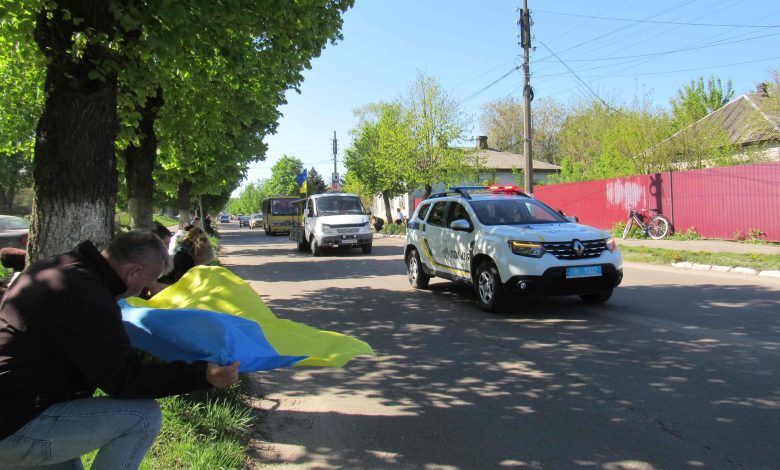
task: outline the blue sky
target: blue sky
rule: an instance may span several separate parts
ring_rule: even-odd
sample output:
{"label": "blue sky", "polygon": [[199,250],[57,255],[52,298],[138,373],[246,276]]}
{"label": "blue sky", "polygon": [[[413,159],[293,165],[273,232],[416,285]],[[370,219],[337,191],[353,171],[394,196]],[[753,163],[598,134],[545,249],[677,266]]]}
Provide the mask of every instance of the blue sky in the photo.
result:
{"label": "blue sky", "polygon": [[[463,110],[474,117],[472,135],[480,135],[479,116],[484,103],[509,96],[522,97],[522,73],[518,69],[496,83],[498,79],[522,63],[522,51],[517,42],[519,0],[356,0],[354,7],[344,15],[343,40],[327,47],[306,72],[300,95],[290,91],[277,134],[265,138],[269,146],[265,161],[252,163],[245,183],[269,177],[271,167],[284,153],[301,159],[307,168],[315,167],[329,184],[333,166],[331,139],[335,130],[339,142],[338,171],[343,175],[342,157],[351,140],[350,131],[357,124],[352,110],[365,104],[396,99],[403,95],[419,71],[438,78],[446,91],[461,101]],[[767,0],[657,0],[601,0],[588,2],[580,0],[528,0],[534,23],[531,62],[532,84],[537,99],[549,96],[565,104],[593,98],[593,93],[612,104],[630,103],[636,96],[649,95],[655,105],[668,108],[670,98],[691,79],[713,75],[725,81],[731,79],[737,96],[752,91],[757,83],[768,78],[770,70],[780,69],[780,3]]]}

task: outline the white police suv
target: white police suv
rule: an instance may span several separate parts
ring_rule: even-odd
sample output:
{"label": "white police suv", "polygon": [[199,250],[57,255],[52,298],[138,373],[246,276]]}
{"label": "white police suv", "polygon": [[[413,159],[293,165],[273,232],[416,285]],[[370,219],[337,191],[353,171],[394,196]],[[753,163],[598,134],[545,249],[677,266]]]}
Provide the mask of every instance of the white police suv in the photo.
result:
{"label": "white police suv", "polygon": [[601,303],[607,301],[622,279],[622,257],[612,236],[607,232],[573,222],[538,200],[530,197],[513,186],[491,186],[487,187],[455,187],[446,192],[435,194],[420,204],[408,221],[405,252],[405,258],[410,284],[416,288],[426,288],[431,277],[441,277],[474,285],[480,306],[487,311],[500,311],[509,297],[518,294],[563,295],[579,295],[584,302]]}

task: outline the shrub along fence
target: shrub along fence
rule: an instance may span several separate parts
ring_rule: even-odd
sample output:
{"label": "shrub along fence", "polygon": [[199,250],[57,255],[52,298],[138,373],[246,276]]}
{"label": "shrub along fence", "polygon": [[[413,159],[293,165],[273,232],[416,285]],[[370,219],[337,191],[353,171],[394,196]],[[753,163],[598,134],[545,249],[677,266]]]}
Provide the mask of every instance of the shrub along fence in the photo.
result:
{"label": "shrub along fence", "polygon": [[693,229],[703,237],[729,240],[750,238],[780,242],[780,163],[758,164],[685,171],[666,172],[640,176],[542,186],[536,187],[534,195],[555,209],[561,209],[568,215],[576,215],[582,223],[609,230],[618,222],[626,222],[629,206],[658,212],[670,219],[676,232],[682,232]]}

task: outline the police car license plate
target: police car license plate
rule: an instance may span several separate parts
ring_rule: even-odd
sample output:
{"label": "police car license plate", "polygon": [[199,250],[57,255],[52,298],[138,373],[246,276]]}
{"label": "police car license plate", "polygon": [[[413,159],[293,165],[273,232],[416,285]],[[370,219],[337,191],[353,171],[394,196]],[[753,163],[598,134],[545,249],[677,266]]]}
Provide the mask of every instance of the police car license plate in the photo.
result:
{"label": "police car license plate", "polygon": [[566,278],[572,279],[573,278],[596,277],[602,275],[602,266],[581,266],[579,267],[574,267],[566,268]]}
{"label": "police car license plate", "polygon": [[344,238],[338,241],[341,244],[356,244],[357,242],[357,238]]}

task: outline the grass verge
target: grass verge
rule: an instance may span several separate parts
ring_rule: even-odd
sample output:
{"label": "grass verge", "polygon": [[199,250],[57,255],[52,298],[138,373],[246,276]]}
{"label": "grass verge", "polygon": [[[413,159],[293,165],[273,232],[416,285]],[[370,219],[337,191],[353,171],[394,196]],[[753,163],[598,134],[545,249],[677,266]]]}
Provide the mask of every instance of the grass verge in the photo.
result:
{"label": "grass verge", "polygon": [[[248,460],[247,447],[252,430],[254,418],[250,408],[245,390],[240,382],[226,390],[213,389],[207,392],[197,392],[186,395],[164,398],[159,400],[163,414],[163,424],[160,434],[141,465],[141,470],[166,469],[246,469]],[[96,452],[86,455],[83,459],[86,468],[92,465]]]}
{"label": "grass verge", "polygon": [[733,253],[716,253],[705,251],[697,251],[677,250],[657,248],[628,246],[624,245],[620,247],[624,261],[638,262],[654,264],[669,264],[677,262],[687,262],[712,265],[753,268],[759,270],[780,270],[780,255]]}

